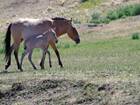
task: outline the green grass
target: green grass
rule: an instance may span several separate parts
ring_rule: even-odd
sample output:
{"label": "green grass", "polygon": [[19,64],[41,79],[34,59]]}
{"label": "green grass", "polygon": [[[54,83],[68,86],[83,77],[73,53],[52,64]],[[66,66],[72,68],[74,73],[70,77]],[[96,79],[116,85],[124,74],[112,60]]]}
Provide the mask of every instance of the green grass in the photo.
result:
{"label": "green grass", "polygon": [[127,17],[130,16],[135,16],[140,14],[140,4],[132,4],[130,5],[124,5],[117,8],[108,12],[107,17],[108,19],[113,20],[114,20]]}
{"label": "green grass", "polygon": [[[15,60],[12,54],[12,64],[9,69],[8,68],[9,73],[0,73],[0,90],[6,90],[10,88],[13,83],[23,81],[45,79],[60,79],[79,80],[83,80],[94,84],[88,84],[84,86],[80,93],[77,97],[78,103],[91,99],[96,101],[97,104],[102,105],[106,103],[113,105],[124,105],[124,102],[131,102],[129,103],[137,102],[137,99],[140,95],[139,89],[140,69],[139,63],[140,59],[140,40],[132,40],[132,36],[120,37],[106,38],[96,39],[101,33],[95,36],[92,32],[90,33],[82,33],[80,37],[81,37],[81,44],[77,45],[67,37],[60,38],[57,45],[59,49],[62,61],[64,65],[64,68],[60,68],[58,64],[56,56],[52,49],[50,49],[51,53],[52,61],[52,68],[49,68],[48,59],[46,59],[45,66],[46,70],[40,70],[34,71],[26,58],[23,63],[24,72],[19,72],[17,69]],[[101,85],[103,84],[108,84],[113,87],[113,94],[107,91],[98,91],[96,85]],[[41,56],[41,50],[36,50],[33,54],[33,60],[39,69],[39,63]],[[4,56],[2,52],[0,55],[0,60],[4,62],[0,62],[0,72],[4,70],[5,63],[3,59]],[[20,49],[20,55],[23,50],[24,49]],[[103,35],[99,37],[105,37]]]}
{"label": "green grass", "polygon": [[[139,46],[140,42],[137,40],[133,40],[129,37],[125,37],[127,38],[116,38],[109,40],[104,40],[92,42],[81,42],[81,44],[76,46],[74,43],[69,44],[65,42],[65,40],[58,44],[58,47],[62,43],[63,43],[67,46],[63,46],[59,48],[60,53],[62,61],[64,65],[64,69],[59,68],[59,66],[57,63],[57,59],[53,51],[51,49],[52,54],[52,58],[53,66],[51,69],[48,67],[48,63],[47,60],[45,64],[46,66],[46,70],[43,70],[35,72],[35,75],[54,75],[59,76],[63,75],[64,77],[75,76],[82,76],[86,78],[91,79],[95,78],[98,79],[103,78],[107,79],[112,78],[118,78],[118,77],[127,79],[126,76],[128,76],[128,78],[131,74],[133,77],[137,77],[137,74],[139,74],[139,68],[140,70],[139,64],[140,48]],[[34,75],[34,74],[33,70],[31,66],[27,61],[25,58],[23,66],[25,70],[23,71],[26,71],[20,74],[25,74],[29,72],[29,74]],[[10,68],[9,72],[16,72],[8,75],[15,78],[15,75],[21,75],[18,73],[16,73],[17,71],[14,59],[14,57],[12,58],[13,60],[12,65]],[[41,53],[39,50],[33,53],[33,60],[37,63],[41,55]],[[4,66],[4,62],[1,62],[1,70],[3,70]],[[1,54],[1,61],[3,57],[3,54]],[[1,75],[1,77],[5,78],[5,76]]]}
{"label": "green grass", "polygon": [[98,5],[103,1],[101,0],[85,0],[85,1],[81,3],[80,8],[82,8],[87,9],[92,8]]}

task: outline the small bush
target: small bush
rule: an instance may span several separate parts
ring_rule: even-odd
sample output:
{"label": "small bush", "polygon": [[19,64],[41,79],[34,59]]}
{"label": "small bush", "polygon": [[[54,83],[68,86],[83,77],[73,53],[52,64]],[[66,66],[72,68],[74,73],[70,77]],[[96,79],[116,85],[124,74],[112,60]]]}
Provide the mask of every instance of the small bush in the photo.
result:
{"label": "small bush", "polygon": [[110,10],[107,14],[107,18],[111,20],[114,20],[127,17],[129,16],[133,16],[140,15],[140,4],[133,4],[129,5],[125,5],[124,7],[124,5],[117,8],[113,10]]}
{"label": "small bush", "polygon": [[117,8],[113,10],[111,10],[105,15],[107,16],[102,16],[101,13],[97,12],[94,12],[91,17],[91,21],[89,22],[98,24],[103,23],[109,23],[111,21],[116,20],[121,18],[125,18],[129,16],[133,16],[140,15],[140,4],[132,4],[130,5],[124,5],[120,6]]}
{"label": "small bush", "polygon": [[140,34],[140,33],[133,33],[132,36],[133,41],[134,40],[138,40],[140,37],[139,38]]}
{"label": "small bush", "polygon": [[104,17],[101,17],[97,19],[93,19],[89,22],[92,23],[99,24],[103,23],[107,23],[106,24],[110,22],[110,20]]}
{"label": "small bush", "polygon": [[99,24],[102,23],[109,23],[111,21],[104,16],[101,16],[101,12],[97,11],[96,11],[92,14],[92,18],[90,22],[91,23]]}

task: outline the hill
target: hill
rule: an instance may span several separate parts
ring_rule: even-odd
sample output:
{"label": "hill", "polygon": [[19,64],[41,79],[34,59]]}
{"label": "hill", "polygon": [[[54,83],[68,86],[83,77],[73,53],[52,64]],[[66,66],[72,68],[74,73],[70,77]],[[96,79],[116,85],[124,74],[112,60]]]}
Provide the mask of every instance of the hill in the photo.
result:
{"label": "hill", "polygon": [[129,3],[136,3],[140,1],[138,0],[99,0],[9,0],[0,0],[0,30],[4,31],[7,26],[6,24],[10,22],[19,18],[37,18],[54,17],[58,16],[60,17],[73,18],[74,20],[74,22],[82,23],[89,22],[90,19],[93,12],[94,11],[98,10],[102,12],[103,13],[108,10],[108,9],[113,8],[119,5]]}

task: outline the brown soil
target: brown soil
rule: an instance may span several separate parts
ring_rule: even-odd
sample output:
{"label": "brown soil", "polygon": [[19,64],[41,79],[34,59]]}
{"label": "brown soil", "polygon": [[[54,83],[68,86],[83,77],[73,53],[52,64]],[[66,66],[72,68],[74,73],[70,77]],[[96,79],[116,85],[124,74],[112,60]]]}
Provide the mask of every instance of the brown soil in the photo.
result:
{"label": "brown soil", "polygon": [[[128,83],[119,82],[117,83],[99,84],[95,84],[79,80],[79,81],[60,79],[46,79],[44,80],[30,80],[18,83],[12,83],[11,87],[9,89],[5,90],[0,90],[0,105],[49,105],[139,105],[139,101],[136,96],[138,96],[139,92],[140,91],[135,89],[135,84],[130,82]],[[130,89],[125,88],[127,85]],[[136,93],[137,90],[137,95]]]}
{"label": "brown soil", "polygon": [[[78,81],[62,80],[38,80],[40,81],[34,80],[30,80],[32,81],[28,81],[20,83],[13,83],[9,89],[5,91],[0,91],[0,105],[12,105],[18,103],[25,105],[61,105],[59,104],[66,105],[74,105],[72,104],[79,105],[77,104],[83,105],[87,104],[90,105],[90,104],[94,105],[95,101],[94,97],[91,97],[88,92],[88,91],[92,91],[91,92],[96,90],[101,92],[102,91],[110,91],[111,89],[109,85],[110,84],[106,85],[100,86],[82,81]],[[100,101],[101,100],[96,100],[96,101]]]}

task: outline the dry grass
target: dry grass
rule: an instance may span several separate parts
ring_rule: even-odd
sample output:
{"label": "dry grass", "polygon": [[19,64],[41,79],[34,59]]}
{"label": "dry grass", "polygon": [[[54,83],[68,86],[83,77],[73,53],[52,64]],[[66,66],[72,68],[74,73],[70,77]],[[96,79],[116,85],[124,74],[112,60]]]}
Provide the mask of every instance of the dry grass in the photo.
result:
{"label": "dry grass", "polygon": [[[67,103],[69,105],[76,104],[86,105],[84,104],[103,105],[105,104],[110,105],[130,105],[134,104],[139,105],[139,95],[140,97],[139,85],[140,81],[139,70],[140,69],[139,64],[140,49],[139,44],[140,44],[139,40],[132,40],[129,35],[133,32],[139,32],[139,17],[133,17],[126,20],[120,20],[109,24],[105,26],[87,29],[87,28],[80,30],[81,44],[77,46],[67,37],[60,38],[58,45],[63,63],[64,63],[64,69],[59,68],[54,52],[51,50],[53,66],[50,70],[47,60],[45,64],[46,68],[47,69],[34,71],[31,66],[25,58],[24,65],[24,72],[18,72],[13,55],[12,57],[12,64],[9,69],[9,73],[3,74],[5,73],[0,73],[0,82],[2,94],[4,94],[5,91],[10,93],[14,92],[15,97],[10,96],[9,101],[4,100],[8,98],[2,98],[0,102],[9,102],[15,104],[26,104],[30,101],[32,105],[39,102],[43,105],[46,104],[43,102],[49,102],[55,104],[55,105]],[[49,85],[48,84],[36,85],[34,83],[39,81],[55,80],[49,84],[53,85],[59,84],[56,81],[62,82],[64,79],[66,85],[60,83],[59,86],[53,89],[48,89],[44,88]],[[15,83],[21,83],[26,88],[18,92],[11,91],[12,87],[11,86]],[[40,52],[36,51],[33,57],[33,61],[37,63],[40,57]],[[82,81],[85,83],[79,87],[75,89],[70,81],[77,85],[77,82]],[[1,71],[3,70],[5,62],[1,62],[0,65]],[[4,54],[0,54],[0,59],[2,60]],[[52,100],[47,101],[49,98],[49,94]],[[30,99],[23,99],[30,96]],[[41,88],[46,89],[44,90],[39,90]],[[29,91],[28,95],[24,94]],[[52,92],[57,92],[53,95]],[[67,88],[66,91],[62,89]],[[32,85],[31,81],[34,81]],[[35,94],[39,91],[39,93]]]}
{"label": "dry grass", "polygon": [[[59,47],[61,58],[65,68],[60,68],[57,63],[57,59],[52,49],[51,52],[53,67],[49,68],[47,59],[45,65],[46,69],[34,71],[26,58],[23,65],[24,69],[24,72],[19,72],[17,69],[14,57],[12,54],[12,64],[8,70],[8,73],[0,73],[0,104],[4,103],[10,105],[11,103],[14,105],[20,104],[21,105],[29,104],[34,105],[45,105],[48,101],[48,104],[59,105],[97,105],[139,105],[140,89],[139,90],[140,78],[140,68],[139,64],[140,58],[140,40],[132,40],[130,35],[134,32],[140,32],[140,27],[139,16],[111,22],[110,24],[97,27],[80,27],[78,30],[80,34],[81,42],[77,47],[68,37],[63,37],[59,39],[58,47]],[[33,60],[37,65],[40,59],[41,53],[38,49],[33,56]],[[4,56],[2,52],[0,52],[0,60],[4,62],[0,62],[0,72],[3,71],[5,63],[3,59]],[[2,31],[0,41],[1,43],[3,39],[4,34]],[[24,49],[20,49],[20,56],[22,51]],[[15,83],[21,83],[20,85],[18,84],[15,85]],[[47,88],[51,86],[53,88]]]}

